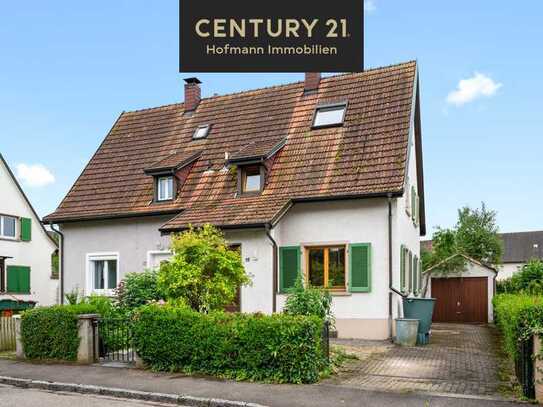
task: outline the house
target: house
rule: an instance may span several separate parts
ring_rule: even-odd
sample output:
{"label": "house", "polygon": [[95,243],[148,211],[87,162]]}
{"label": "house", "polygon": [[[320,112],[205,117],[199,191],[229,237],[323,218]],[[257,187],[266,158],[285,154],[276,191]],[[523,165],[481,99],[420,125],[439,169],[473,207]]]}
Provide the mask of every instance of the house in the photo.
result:
{"label": "house", "polygon": [[384,339],[392,336],[392,319],[400,314],[400,297],[390,289],[415,292],[420,290],[419,237],[425,234],[424,191],[417,62],[322,78],[319,73],[305,73],[305,81],[201,99],[201,82],[195,78],[186,79],[184,103],[122,113],[57,210],[44,219],[59,226],[63,235],[64,249],[62,272],[66,292],[77,288],[87,293],[110,294],[125,274],[153,267],[169,257],[169,235],[207,222],[221,228],[232,245],[240,247],[245,268],[252,279],[252,285],[241,288],[240,311],[270,313],[282,310],[287,291],[301,272],[312,285],[329,287],[333,294],[333,305],[339,337]]}
{"label": "house", "polygon": [[543,260],[543,231],[530,231],[528,232],[517,232],[500,234],[503,244],[503,252],[502,263],[497,270],[499,270],[497,279],[502,280],[510,277],[532,259],[539,259]]}
{"label": "house", "polygon": [[2,155],[0,154],[0,302],[0,314],[8,314],[36,305],[51,305],[57,303],[58,294],[57,289],[59,280],[53,275],[52,264],[52,255],[57,248],[56,243],[48,234],[21,187],[8,166]]}
{"label": "house", "polygon": [[[433,317],[433,322],[476,323],[488,323],[493,322],[493,309],[492,300],[495,293],[495,282],[498,271],[493,267],[480,262],[463,254],[455,254],[426,270],[430,277],[428,289],[429,296],[436,299]],[[459,273],[439,274],[439,267],[459,256],[465,258],[465,270]]]}
{"label": "house", "polygon": [[[510,277],[531,259],[539,259],[543,260],[543,231],[530,231],[526,232],[522,232],[502,233],[498,235],[502,241],[503,247],[502,264],[495,267],[498,271],[497,280],[502,280]],[[431,251],[432,247],[432,240],[421,241],[421,250]]]}

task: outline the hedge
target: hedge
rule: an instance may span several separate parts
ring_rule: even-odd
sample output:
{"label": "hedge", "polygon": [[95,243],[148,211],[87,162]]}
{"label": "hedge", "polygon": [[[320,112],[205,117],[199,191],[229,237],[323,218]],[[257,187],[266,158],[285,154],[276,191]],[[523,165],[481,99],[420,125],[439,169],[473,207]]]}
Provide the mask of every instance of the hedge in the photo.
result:
{"label": "hedge", "polygon": [[52,359],[72,361],[77,359],[77,354],[79,345],[78,326],[78,314],[96,313],[96,306],[89,304],[79,304],[64,306],[40,307],[26,311],[22,314],[21,327],[21,338],[23,345],[26,358],[33,359]]}
{"label": "hedge", "polygon": [[201,314],[186,308],[178,308],[153,304],[142,307],[135,314],[133,328],[134,345],[139,356],[152,369],[162,371],[183,371],[187,373],[200,373],[244,380],[256,380],[295,383],[307,383],[316,382],[327,363],[323,353],[321,338],[323,323],[322,319],[314,316],[292,316],[281,314],[269,316],[258,314],[227,314],[220,312],[208,314]]}
{"label": "hedge", "polygon": [[519,341],[525,339],[534,334],[539,334],[543,333],[543,296],[532,296],[524,294],[499,294],[494,297],[493,302],[496,322],[503,334],[504,338],[504,344],[506,352],[514,358],[517,356],[517,345]]}

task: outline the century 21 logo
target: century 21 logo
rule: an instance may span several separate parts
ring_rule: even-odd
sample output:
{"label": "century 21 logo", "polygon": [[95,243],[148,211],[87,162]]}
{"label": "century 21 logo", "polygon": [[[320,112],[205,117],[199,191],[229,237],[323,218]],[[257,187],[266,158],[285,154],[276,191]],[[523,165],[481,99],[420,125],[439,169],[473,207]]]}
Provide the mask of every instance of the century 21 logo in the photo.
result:
{"label": "century 21 logo", "polygon": [[[238,37],[243,38],[250,37],[259,38],[262,34],[275,38],[283,36],[287,38],[304,36],[308,38],[312,38],[315,28],[321,23],[319,19],[298,19],[292,18],[272,20],[272,19],[253,18],[245,19],[208,19],[204,18],[198,20],[195,24],[195,31],[197,35],[203,38],[211,37],[220,38],[234,38]],[[335,19],[331,18],[324,22],[327,31],[326,38],[345,38],[350,36],[347,29],[347,19]]]}

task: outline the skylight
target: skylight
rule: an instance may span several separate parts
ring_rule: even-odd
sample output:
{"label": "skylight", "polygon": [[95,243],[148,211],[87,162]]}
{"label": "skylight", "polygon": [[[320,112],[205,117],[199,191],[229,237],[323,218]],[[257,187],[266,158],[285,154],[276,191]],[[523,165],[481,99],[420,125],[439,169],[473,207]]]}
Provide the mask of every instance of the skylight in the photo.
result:
{"label": "skylight", "polygon": [[201,125],[197,127],[193,135],[193,139],[201,139],[207,137],[210,127],[210,125]]}
{"label": "skylight", "polygon": [[316,110],[313,123],[313,128],[332,126],[343,125],[346,108],[346,103],[341,104],[329,105],[317,107]]}

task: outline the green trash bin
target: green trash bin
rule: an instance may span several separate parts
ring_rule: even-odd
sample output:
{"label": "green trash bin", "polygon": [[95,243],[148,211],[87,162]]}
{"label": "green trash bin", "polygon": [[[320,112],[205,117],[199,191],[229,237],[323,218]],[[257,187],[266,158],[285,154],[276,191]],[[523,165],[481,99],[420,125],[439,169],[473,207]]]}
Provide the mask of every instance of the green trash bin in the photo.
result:
{"label": "green trash bin", "polygon": [[404,318],[411,319],[419,319],[417,341],[417,345],[424,345],[429,343],[429,336],[432,320],[432,316],[435,302],[435,298],[415,298],[403,297],[403,308]]}

